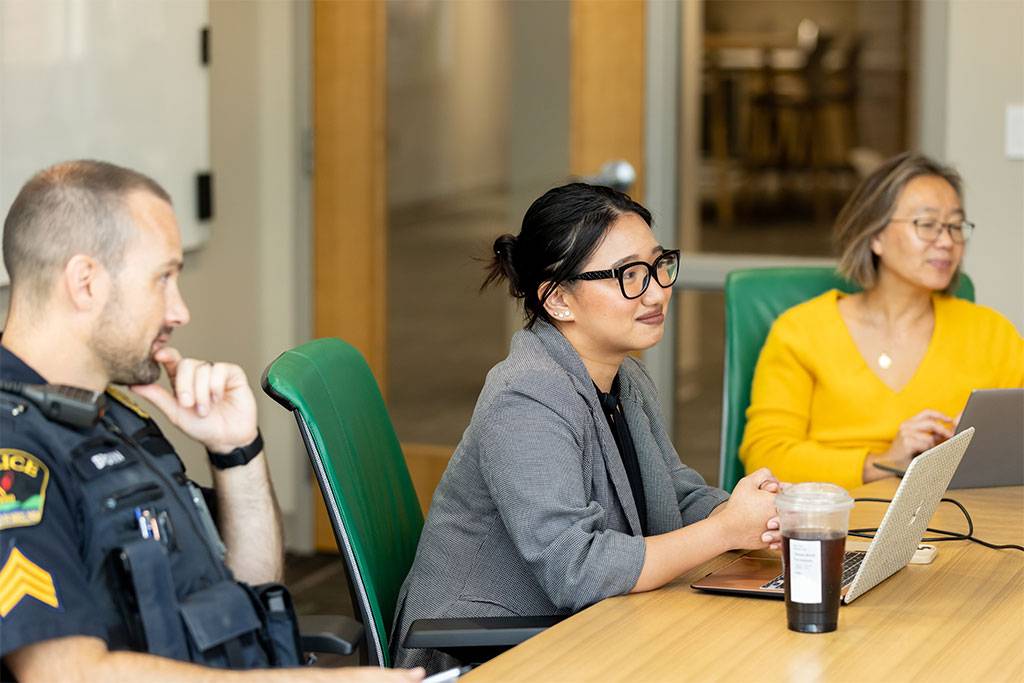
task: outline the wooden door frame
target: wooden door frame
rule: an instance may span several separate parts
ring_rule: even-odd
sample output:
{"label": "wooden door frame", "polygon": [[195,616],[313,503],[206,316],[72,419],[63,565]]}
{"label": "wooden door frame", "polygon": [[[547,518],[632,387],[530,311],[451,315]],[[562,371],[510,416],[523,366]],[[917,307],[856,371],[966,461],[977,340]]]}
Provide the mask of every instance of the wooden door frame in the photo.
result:
{"label": "wooden door frame", "polygon": [[570,11],[570,173],[576,176],[592,175],[608,160],[625,159],[631,162],[637,172],[637,181],[631,193],[638,201],[643,199],[645,159],[645,0],[572,0]]}
{"label": "wooden door frame", "polygon": [[[387,386],[387,350],[386,337],[387,285],[384,266],[387,256],[386,129],[386,4],[372,0],[352,0],[345,2],[317,1],[313,5],[312,69],[313,73],[313,285],[314,337],[340,337],[357,347],[367,360],[383,392]],[[334,533],[315,479],[310,478],[314,504],[314,546],[319,551],[337,551]]]}
{"label": "wooden door frame", "polygon": [[386,5],[375,0],[319,1],[313,5],[314,181],[313,186],[314,246],[314,333],[316,337],[337,336],[356,346],[365,357],[384,392],[387,385],[387,340],[386,336],[387,284],[384,265],[387,255],[386,95]]}

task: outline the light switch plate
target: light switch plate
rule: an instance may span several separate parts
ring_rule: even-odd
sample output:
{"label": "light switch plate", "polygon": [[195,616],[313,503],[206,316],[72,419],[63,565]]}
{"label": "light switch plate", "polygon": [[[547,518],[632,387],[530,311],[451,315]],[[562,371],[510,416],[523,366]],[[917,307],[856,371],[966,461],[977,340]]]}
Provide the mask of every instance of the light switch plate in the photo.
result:
{"label": "light switch plate", "polygon": [[1024,160],[1024,105],[1020,104],[1007,105],[1006,111],[1005,134],[1005,153],[1007,158],[1013,160]]}

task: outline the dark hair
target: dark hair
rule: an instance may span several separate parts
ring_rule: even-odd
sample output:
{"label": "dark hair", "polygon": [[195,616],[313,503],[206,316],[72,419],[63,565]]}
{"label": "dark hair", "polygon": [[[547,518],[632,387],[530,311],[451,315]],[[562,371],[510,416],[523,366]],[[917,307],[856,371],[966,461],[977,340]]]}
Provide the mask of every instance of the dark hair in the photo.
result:
{"label": "dark hair", "polygon": [[[924,155],[913,152],[905,152],[886,161],[859,184],[839,213],[834,226],[833,241],[840,258],[837,270],[841,275],[866,289],[874,287],[877,281],[878,257],[871,249],[871,241],[889,224],[901,193],[912,180],[919,177],[938,177],[949,183],[962,201],[962,179],[956,170]],[[949,294],[956,290],[959,278],[959,267],[943,293]]]}
{"label": "dark hair", "polygon": [[[507,279],[510,295],[523,301],[525,328],[530,329],[539,318],[552,323],[543,304],[557,286],[579,274],[583,266],[600,244],[607,230],[616,219],[625,214],[634,213],[652,226],[652,216],[648,210],[625,194],[607,187],[578,183],[571,183],[548,191],[532,203],[524,216],[519,236],[505,234],[496,239],[493,246],[494,251],[482,289]],[[542,294],[538,291],[543,283],[548,283]]]}
{"label": "dark hair", "polygon": [[35,303],[43,301],[51,286],[55,270],[62,268],[73,255],[83,253],[94,257],[114,273],[121,267],[125,248],[132,235],[133,226],[125,208],[125,197],[135,191],[147,192],[171,204],[170,196],[158,183],[143,174],[105,162],[90,160],[80,160],[60,163],[40,171],[23,186],[11,206],[4,223],[3,242],[3,261],[11,279],[12,293],[16,289]]}

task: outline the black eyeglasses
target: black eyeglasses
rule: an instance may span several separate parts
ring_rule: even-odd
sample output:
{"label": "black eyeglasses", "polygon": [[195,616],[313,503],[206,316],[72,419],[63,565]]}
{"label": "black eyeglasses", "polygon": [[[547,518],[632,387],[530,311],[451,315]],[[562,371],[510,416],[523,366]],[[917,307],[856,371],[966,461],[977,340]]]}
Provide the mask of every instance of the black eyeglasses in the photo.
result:
{"label": "black eyeglasses", "polygon": [[618,279],[621,292],[626,299],[636,299],[643,295],[647,289],[652,278],[663,288],[671,287],[676,281],[679,269],[680,250],[670,250],[662,253],[650,264],[643,261],[632,262],[607,270],[582,272],[567,281],[584,280]]}
{"label": "black eyeglasses", "polygon": [[914,226],[916,234],[921,240],[929,243],[937,241],[941,235],[943,229],[948,229],[952,242],[962,244],[969,240],[975,228],[975,224],[966,220],[944,223],[932,218],[916,218],[914,219],[891,219],[890,222],[909,222]]}

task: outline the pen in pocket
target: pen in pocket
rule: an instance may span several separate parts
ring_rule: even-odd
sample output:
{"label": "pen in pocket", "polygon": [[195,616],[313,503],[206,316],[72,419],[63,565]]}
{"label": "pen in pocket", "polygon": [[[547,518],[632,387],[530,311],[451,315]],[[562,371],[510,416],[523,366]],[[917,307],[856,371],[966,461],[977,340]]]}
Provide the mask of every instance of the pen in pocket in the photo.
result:
{"label": "pen in pocket", "polygon": [[135,507],[133,511],[135,519],[140,531],[140,533],[143,539],[149,539],[151,536],[151,532],[150,527],[142,509],[139,507]]}
{"label": "pen in pocket", "polygon": [[133,511],[142,538],[162,541],[162,536],[160,524],[157,516],[152,510],[136,507]]}

